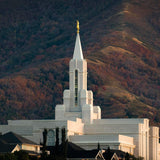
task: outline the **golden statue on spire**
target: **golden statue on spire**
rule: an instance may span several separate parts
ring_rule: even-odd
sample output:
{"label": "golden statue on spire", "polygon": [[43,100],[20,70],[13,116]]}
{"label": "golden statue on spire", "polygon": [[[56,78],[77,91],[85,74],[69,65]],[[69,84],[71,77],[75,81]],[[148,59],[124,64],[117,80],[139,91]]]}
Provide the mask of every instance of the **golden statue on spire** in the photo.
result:
{"label": "golden statue on spire", "polygon": [[80,29],[79,25],[79,21],[77,19],[77,33],[79,33],[79,29]]}

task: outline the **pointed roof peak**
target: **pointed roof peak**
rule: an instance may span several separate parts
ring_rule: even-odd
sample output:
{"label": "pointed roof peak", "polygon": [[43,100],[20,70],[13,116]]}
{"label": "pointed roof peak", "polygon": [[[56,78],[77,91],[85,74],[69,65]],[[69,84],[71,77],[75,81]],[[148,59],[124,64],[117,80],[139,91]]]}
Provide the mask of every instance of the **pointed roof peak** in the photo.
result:
{"label": "pointed roof peak", "polygon": [[77,35],[75,45],[73,57],[73,59],[83,59],[83,56],[81,44],[79,32],[79,21],[77,21]]}

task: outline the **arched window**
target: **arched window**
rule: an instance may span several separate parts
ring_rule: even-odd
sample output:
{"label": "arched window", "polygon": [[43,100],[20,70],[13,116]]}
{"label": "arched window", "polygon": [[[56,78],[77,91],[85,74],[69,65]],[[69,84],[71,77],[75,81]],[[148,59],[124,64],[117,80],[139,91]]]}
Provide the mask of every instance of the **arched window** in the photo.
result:
{"label": "arched window", "polygon": [[78,70],[75,70],[75,106],[79,105],[78,104]]}
{"label": "arched window", "polygon": [[49,130],[47,136],[47,146],[54,146],[55,144],[55,132],[53,130]]}

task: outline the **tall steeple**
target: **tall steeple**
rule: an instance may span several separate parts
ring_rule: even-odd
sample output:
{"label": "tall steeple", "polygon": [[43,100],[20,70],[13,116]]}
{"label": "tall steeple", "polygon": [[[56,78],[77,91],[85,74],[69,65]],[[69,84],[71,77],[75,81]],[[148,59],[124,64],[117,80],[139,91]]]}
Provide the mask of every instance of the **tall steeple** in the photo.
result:
{"label": "tall steeple", "polygon": [[69,84],[70,94],[70,103],[69,110],[72,111],[78,111],[80,112],[82,108],[81,96],[81,92],[83,89],[87,90],[87,62],[84,58],[83,60],[83,56],[81,44],[79,33],[79,21],[77,21],[77,34],[74,51],[73,57],[70,61],[69,70],[70,76],[69,80],[70,80]]}
{"label": "tall steeple", "polygon": [[82,50],[80,38],[79,31],[80,27],[79,29],[79,21],[77,21],[77,35],[75,45],[73,57],[73,59],[83,59],[83,55]]}
{"label": "tall steeple", "polygon": [[100,119],[101,117],[101,111],[99,107],[97,106],[93,106],[93,95],[92,91],[88,91],[87,88],[87,62],[83,57],[82,49],[81,44],[79,33],[79,21],[77,21],[77,34],[74,51],[73,57],[70,61],[69,66],[69,89],[65,90],[64,89],[63,98],[63,105],[57,105],[56,107],[56,111],[55,115],[57,120],[65,120],[63,119],[70,120],[76,120],[76,118],[80,118],[82,119],[84,123],[92,123],[93,118],[94,119]]}

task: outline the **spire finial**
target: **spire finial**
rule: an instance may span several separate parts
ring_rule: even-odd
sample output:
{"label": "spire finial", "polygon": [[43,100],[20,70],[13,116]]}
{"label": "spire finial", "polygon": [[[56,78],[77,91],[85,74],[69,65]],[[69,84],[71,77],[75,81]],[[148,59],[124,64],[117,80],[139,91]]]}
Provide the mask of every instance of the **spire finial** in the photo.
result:
{"label": "spire finial", "polygon": [[80,27],[79,26],[79,22],[77,19],[76,23],[77,21],[77,27],[76,25],[77,29],[77,33],[75,46],[74,50],[73,59],[80,59],[78,60],[83,59],[83,56],[81,44],[79,32]]}
{"label": "spire finial", "polygon": [[80,29],[79,25],[79,21],[77,19],[77,33],[79,33],[79,29]]}

